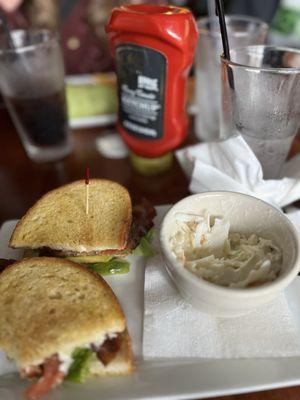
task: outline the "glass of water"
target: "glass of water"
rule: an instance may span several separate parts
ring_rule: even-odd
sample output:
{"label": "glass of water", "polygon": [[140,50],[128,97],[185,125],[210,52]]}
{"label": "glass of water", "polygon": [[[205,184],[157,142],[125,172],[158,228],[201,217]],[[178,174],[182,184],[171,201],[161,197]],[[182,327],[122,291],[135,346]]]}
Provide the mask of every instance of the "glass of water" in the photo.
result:
{"label": "glass of water", "polygon": [[264,175],[266,179],[278,178],[294,138],[300,128],[300,50],[270,46],[249,46],[244,48],[234,49],[230,52],[231,62],[221,57],[222,95],[221,131],[221,137],[226,138],[234,135],[241,134],[249,145],[261,163]]}
{"label": "glass of water", "polygon": [[[195,61],[196,88],[195,97],[195,128],[196,136],[201,140],[208,141],[220,138],[220,126],[219,119],[221,96],[220,67],[220,55],[223,53],[218,18],[202,18],[198,20],[199,38]],[[226,16],[226,22],[230,48],[242,47],[255,44],[261,44],[265,43],[268,31],[268,25],[259,19],[245,16]]]}

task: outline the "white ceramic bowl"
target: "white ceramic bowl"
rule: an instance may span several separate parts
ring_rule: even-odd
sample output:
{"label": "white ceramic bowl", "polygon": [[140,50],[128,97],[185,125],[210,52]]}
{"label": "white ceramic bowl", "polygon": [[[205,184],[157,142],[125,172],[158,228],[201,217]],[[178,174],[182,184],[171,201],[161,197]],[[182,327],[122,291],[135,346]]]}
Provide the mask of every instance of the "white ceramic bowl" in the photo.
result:
{"label": "white ceramic bowl", "polygon": [[[190,196],[182,200],[173,206],[163,220],[160,235],[161,248],[167,271],[183,297],[194,306],[204,312],[218,316],[231,317],[244,314],[259,306],[271,301],[284,289],[289,285],[296,276],[300,268],[299,245],[299,236],[293,225],[282,212],[269,204],[251,196],[233,192],[208,192]],[[266,238],[270,238],[281,247],[283,254],[283,265],[279,276],[273,281],[258,287],[246,288],[231,288],[223,287],[213,284],[198,277],[188,270],[179,262],[171,251],[169,239],[176,229],[175,215],[178,211],[191,212],[202,214],[207,212],[214,216],[224,216],[230,220],[230,231],[248,234],[254,233]]]}

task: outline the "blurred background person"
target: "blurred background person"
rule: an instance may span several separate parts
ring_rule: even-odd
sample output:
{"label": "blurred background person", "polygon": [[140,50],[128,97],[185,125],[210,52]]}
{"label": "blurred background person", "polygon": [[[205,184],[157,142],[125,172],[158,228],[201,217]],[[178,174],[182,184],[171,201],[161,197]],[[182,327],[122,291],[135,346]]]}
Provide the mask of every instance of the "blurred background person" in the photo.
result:
{"label": "blurred background person", "polygon": [[[104,28],[112,8],[125,3],[142,3],[142,0],[22,0],[0,0],[0,6],[8,12],[10,25],[14,28],[46,28],[60,31],[67,75],[108,71],[113,69],[113,63],[108,50],[106,34]],[[271,0],[264,2],[260,0],[225,0],[226,13],[249,15],[258,17],[269,23],[274,17],[277,7],[285,1]],[[189,7],[193,12],[196,18],[207,14],[207,2],[194,0],[178,0],[168,1],[152,0],[151,3],[169,3]]]}
{"label": "blurred background person", "polygon": [[10,12],[13,11],[21,4],[22,0],[0,0],[0,7],[6,11],[6,12]]}
{"label": "blurred background person", "polygon": [[[15,8],[20,7],[13,13],[8,14],[9,21],[11,28],[45,28],[59,31],[61,36],[62,45],[64,54],[66,71],[67,74],[78,74],[108,71],[113,69],[113,63],[109,52],[105,30],[105,25],[112,8],[125,3],[141,3],[144,1],[100,0],[24,0],[20,6],[21,0],[14,0]],[[10,1],[1,0],[0,4],[7,11],[13,10]],[[160,3],[154,0],[153,3]]]}

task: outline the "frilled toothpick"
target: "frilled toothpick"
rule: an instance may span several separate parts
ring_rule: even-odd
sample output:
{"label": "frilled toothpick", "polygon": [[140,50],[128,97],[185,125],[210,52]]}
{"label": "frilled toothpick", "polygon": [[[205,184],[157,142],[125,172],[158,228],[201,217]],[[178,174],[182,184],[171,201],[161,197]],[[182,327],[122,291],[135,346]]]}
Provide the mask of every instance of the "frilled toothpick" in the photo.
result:
{"label": "frilled toothpick", "polygon": [[90,168],[88,167],[86,167],[86,175],[85,179],[86,193],[86,215],[88,215],[89,211],[89,188],[90,172]]}

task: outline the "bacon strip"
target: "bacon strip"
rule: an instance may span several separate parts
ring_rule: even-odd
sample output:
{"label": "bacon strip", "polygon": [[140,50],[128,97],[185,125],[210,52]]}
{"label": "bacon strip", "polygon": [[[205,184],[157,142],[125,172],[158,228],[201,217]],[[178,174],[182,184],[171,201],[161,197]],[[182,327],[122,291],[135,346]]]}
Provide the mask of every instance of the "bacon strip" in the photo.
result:
{"label": "bacon strip", "polygon": [[[28,400],[37,400],[48,393],[52,389],[63,381],[64,377],[64,373],[59,370],[60,361],[58,355],[54,355],[53,357],[47,358],[43,364],[39,366],[33,366],[19,371],[22,378],[31,378],[40,377],[37,381],[27,388],[25,392],[25,398]],[[119,334],[113,338],[107,338],[99,348],[92,343],[91,348],[96,354],[98,359],[106,366],[114,359],[121,348],[122,344],[121,336]]]}
{"label": "bacon strip", "polygon": [[94,352],[95,350],[98,358],[105,366],[109,364],[116,356],[121,347],[121,339],[119,334],[117,337],[113,338],[109,338],[105,340],[105,342],[101,345],[99,349],[97,351],[93,346],[92,348]]}
{"label": "bacon strip", "polygon": [[4,269],[16,261],[17,260],[9,259],[0,259],[0,273],[4,271]]}
{"label": "bacon strip", "polygon": [[59,370],[59,366],[60,362],[58,357],[59,356],[55,355],[47,359],[46,359],[42,367],[43,371],[43,376],[36,382],[27,389],[25,393],[26,400],[36,400],[49,392],[53,388],[62,382],[64,378],[64,374]]}
{"label": "bacon strip", "polygon": [[156,215],[156,210],[152,205],[147,199],[143,198],[140,204],[134,206],[132,214],[133,214],[133,219],[130,233],[128,242],[126,248],[132,250],[137,247],[141,239],[149,230],[154,225],[153,220]]}
{"label": "bacon strip", "polygon": [[33,378],[42,376],[43,370],[41,366],[31,366],[25,369],[21,369],[20,371],[20,375],[22,379],[25,378]]}

